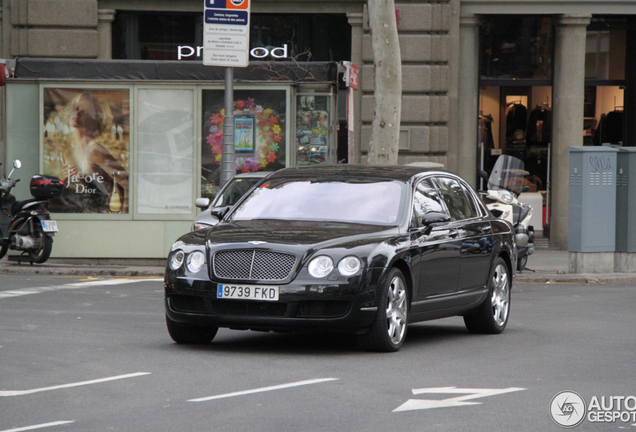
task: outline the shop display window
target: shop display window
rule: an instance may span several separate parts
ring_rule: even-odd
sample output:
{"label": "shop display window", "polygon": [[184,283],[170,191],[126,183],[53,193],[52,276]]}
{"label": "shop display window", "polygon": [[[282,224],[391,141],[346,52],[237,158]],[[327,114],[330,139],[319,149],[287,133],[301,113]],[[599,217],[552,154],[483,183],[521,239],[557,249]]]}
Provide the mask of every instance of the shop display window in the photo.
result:
{"label": "shop display window", "polygon": [[498,157],[503,154],[514,156],[523,161],[528,174],[523,181],[531,192],[545,191],[547,184],[549,146],[552,140],[552,110],[551,106],[552,86],[483,86],[480,90],[480,112],[478,124],[478,166],[490,173]]}
{"label": "shop display window", "polygon": [[624,141],[624,90],[622,86],[588,86],[586,90],[586,111],[584,123],[584,145],[623,145]]}
{"label": "shop display window", "polygon": [[299,95],[297,99],[296,134],[296,165],[306,165],[320,163],[327,163],[330,159],[329,155],[330,141],[330,96]]}
{"label": "shop display window", "polygon": [[129,144],[130,104],[130,89],[43,87],[42,92],[42,174],[59,177],[65,184],[64,192],[60,197],[50,199],[49,210],[55,213],[98,214],[129,214],[129,174],[130,148]]}
{"label": "shop display window", "polygon": [[167,215],[192,214],[193,210],[194,178],[192,174],[195,169],[194,156],[194,89],[140,88],[137,93],[137,137],[136,206],[138,214],[156,214]]}
{"label": "shop display window", "polygon": [[[261,171],[274,171],[285,167],[287,163],[287,90],[240,90],[234,89],[234,122],[236,165],[236,173],[243,173]],[[213,198],[220,188],[220,179],[223,148],[223,134],[225,119],[225,91],[220,89],[203,89],[202,94],[202,124],[203,128],[201,162],[201,196]]]}

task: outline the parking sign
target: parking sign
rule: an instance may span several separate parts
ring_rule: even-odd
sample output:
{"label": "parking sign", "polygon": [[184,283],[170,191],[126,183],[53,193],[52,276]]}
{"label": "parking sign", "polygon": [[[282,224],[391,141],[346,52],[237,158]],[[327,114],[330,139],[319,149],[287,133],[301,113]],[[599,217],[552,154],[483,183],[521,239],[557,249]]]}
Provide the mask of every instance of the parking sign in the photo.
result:
{"label": "parking sign", "polygon": [[235,67],[247,67],[249,62],[250,4],[250,0],[204,0],[204,8],[203,61],[204,65]]}

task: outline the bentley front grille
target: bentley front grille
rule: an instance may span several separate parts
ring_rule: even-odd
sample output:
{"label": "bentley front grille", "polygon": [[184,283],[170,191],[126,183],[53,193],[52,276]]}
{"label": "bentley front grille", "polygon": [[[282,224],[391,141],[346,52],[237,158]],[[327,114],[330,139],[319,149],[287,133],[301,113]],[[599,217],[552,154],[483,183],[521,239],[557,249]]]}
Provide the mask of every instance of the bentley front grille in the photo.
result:
{"label": "bentley front grille", "polygon": [[281,281],[287,278],[292,272],[296,259],[294,255],[284,253],[261,250],[231,250],[229,251],[221,251],[214,254],[213,261],[213,270],[215,277],[223,279],[248,280]]}

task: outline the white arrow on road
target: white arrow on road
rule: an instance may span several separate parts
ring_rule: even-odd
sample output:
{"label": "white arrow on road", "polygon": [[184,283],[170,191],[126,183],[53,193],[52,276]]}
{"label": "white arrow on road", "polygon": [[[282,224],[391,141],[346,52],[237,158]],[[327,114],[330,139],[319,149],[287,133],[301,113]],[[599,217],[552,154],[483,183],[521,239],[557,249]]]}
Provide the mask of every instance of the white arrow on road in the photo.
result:
{"label": "white arrow on road", "polygon": [[525,388],[516,388],[512,387],[504,389],[485,389],[467,388],[445,387],[440,387],[436,388],[412,389],[413,395],[424,394],[460,394],[464,395],[451,398],[439,400],[419,399],[410,399],[392,412],[416,410],[437,408],[463,406],[480,404],[483,402],[468,402],[471,400],[484,397],[491,396],[525,390]]}

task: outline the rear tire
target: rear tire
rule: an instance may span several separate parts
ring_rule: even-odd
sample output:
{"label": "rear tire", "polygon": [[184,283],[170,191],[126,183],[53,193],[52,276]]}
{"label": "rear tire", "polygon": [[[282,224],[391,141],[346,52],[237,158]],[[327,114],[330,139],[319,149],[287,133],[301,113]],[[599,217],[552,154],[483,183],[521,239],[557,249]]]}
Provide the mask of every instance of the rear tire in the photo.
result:
{"label": "rear tire", "polygon": [[402,272],[398,268],[393,268],[388,273],[384,281],[379,285],[378,290],[380,301],[374,322],[367,332],[357,337],[363,348],[370,351],[391,352],[398,351],[402,346],[406,336],[408,323],[409,301],[408,289]]}
{"label": "rear tire", "polygon": [[479,307],[474,313],[464,316],[464,321],[467,328],[471,333],[492,334],[498,334],[504,331],[507,324],[509,316],[511,292],[511,283],[510,272],[504,260],[499,256],[495,262],[490,278],[488,298]]}
{"label": "rear tire", "polygon": [[8,250],[8,245],[0,245],[0,259],[2,259],[4,257]]}
{"label": "rear tire", "polygon": [[194,326],[178,323],[172,320],[166,315],[166,320],[168,331],[174,342],[181,344],[207,344],[211,342],[219,329],[216,327],[204,327]]}
{"label": "rear tire", "polygon": [[51,237],[45,234],[37,219],[37,224],[34,225],[34,231],[32,235],[35,239],[40,241],[42,245],[41,249],[37,250],[38,251],[33,250],[29,251],[29,254],[31,262],[40,264],[48,260],[50,256],[52,249],[52,243],[53,241]]}

